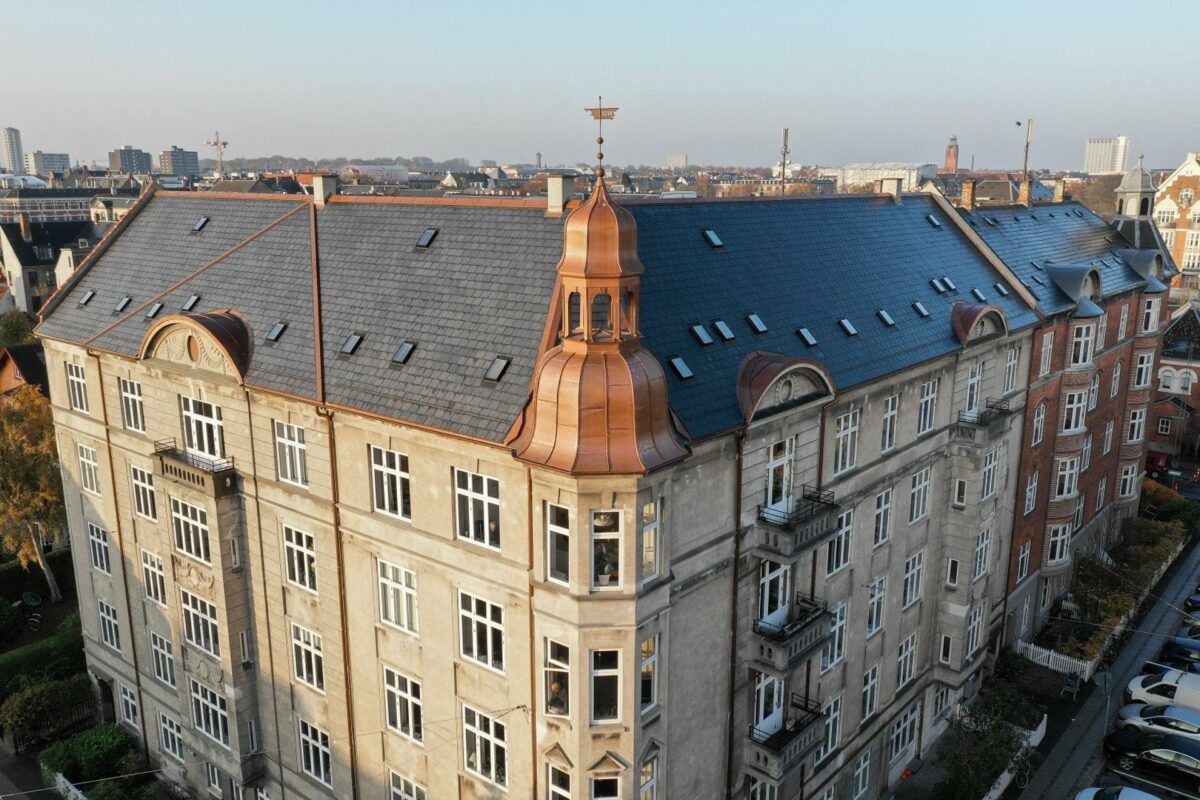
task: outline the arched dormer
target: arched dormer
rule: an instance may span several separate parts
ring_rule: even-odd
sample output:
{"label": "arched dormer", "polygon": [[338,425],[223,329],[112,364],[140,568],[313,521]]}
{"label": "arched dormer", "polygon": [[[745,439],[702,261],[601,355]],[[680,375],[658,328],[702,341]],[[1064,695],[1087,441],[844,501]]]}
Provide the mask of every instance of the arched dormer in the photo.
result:
{"label": "arched dormer", "polygon": [[993,304],[971,303],[959,300],[952,305],[951,322],[954,333],[961,344],[965,345],[972,341],[1000,336],[1007,333],[1007,319],[1003,309]]}
{"label": "arched dormer", "polygon": [[232,310],[219,310],[197,314],[181,314],[164,317],[153,324],[144,334],[139,352],[139,359],[159,359],[191,368],[225,375],[242,383],[250,362],[251,340],[247,324]]}
{"label": "arched dormer", "polygon": [[737,394],[740,409],[746,421],[765,417],[821,399],[832,399],[835,389],[832,377],[818,362],[809,359],[788,357],[775,352],[757,351],[747,355],[739,367],[737,378]]}

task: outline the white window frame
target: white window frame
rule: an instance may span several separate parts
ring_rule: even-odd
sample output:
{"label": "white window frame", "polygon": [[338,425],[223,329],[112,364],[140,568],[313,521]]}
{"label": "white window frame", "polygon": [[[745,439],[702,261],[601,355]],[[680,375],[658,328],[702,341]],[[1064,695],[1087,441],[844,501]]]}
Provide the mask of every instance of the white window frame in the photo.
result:
{"label": "white window frame", "polygon": [[291,585],[298,587],[314,594],[318,592],[318,581],[316,567],[316,558],[315,535],[286,524],[282,525],[285,568],[285,579]]}
{"label": "white window frame", "polygon": [[158,715],[159,725],[159,745],[162,752],[180,762],[184,760],[182,737],[182,727],[180,723],[160,711]]}
{"label": "white window frame", "polygon": [[1003,384],[1003,392],[1007,394],[1016,388],[1017,376],[1021,349],[1020,346],[1011,346],[1007,351],[1004,377]]}
{"label": "white window frame", "polygon": [[891,531],[893,488],[890,487],[876,495],[873,522],[873,547],[877,547],[885,543],[890,539]]}
{"label": "white window frame", "polygon": [[1046,410],[1046,405],[1040,402],[1035,408],[1032,422],[1031,443],[1031,447],[1040,444],[1044,437],[1044,433]]}
{"label": "white window frame", "polygon": [[1057,458],[1056,465],[1056,482],[1054,499],[1068,498],[1074,496],[1078,491],[1079,473],[1079,457]]}
{"label": "white window frame", "polygon": [[331,746],[329,734],[315,725],[298,717],[298,734],[299,766],[302,773],[328,787],[333,787]]}
{"label": "white window frame", "polygon": [[971,610],[968,620],[965,643],[964,658],[969,658],[977,652],[982,642],[982,624],[983,610],[982,606],[977,606]]}
{"label": "white window frame", "polygon": [[866,721],[876,713],[879,693],[880,664],[876,663],[863,674],[862,703],[861,720]]}
{"label": "white window frame", "polygon": [[571,792],[571,774],[553,764],[547,763],[547,784],[548,800],[572,800],[573,796]]}
{"label": "white window frame", "polygon": [[408,457],[405,453],[376,446],[370,444],[369,451],[372,479],[371,483],[372,503],[373,510],[382,514],[407,521],[411,519],[411,486]]}
{"label": "white window frame", "polygon": [[220,658],[221,653],[220,640],[220,627],[218,620],[216,607],[203,598],[180,588],[182,625],[185,642],[216,658]]}
{"label": "white window frame", "polygon": [[[592,725],[618,723],[622,720],[621,700],[623,696],[622,653],[619,649],[606,648],[589,650],[589,685],[591,702],[589,704],[589,720]],[[597,704],[602,694],[597,688],[597,681],[604,680],[606,683],[615,678],[616,688],[615,694],[616,703],[611,716],[597,714]],[[616,666],[598,666],[597,658],[601,656],[615,656]]]}
{"label": "white window frame", "polygon": [[[1158,298],[1145,297],[1142,319],[1140,331],[1143,333],[1151,333],[1158,330],[1160,304]],[[1200,240],[1200,235],[1195,232],[1189,232],[1189,239],[1194,235]]]}
{"label": "white window frame", "polygon": [[140,708],[136,692],[124,683],[118,682],[121,717],[121,721],[137,728],[139,726]]}
{"label": "white window frame", "polygon": [[1018,553],[1016,581],[1018,583],[1028,576],[1031,554],[1031,541],[1026,541],[1019,546]]}
{"label": "white window frame", "polygon": [[1126,336],[1129,312],[1129,304],[1125,304],[1121,306],[1118,333],[1118,341],[1124,339]]}
{"label": "white window frame", "polygon": [[939,378],[922,383],[920,390],[920,396],[917,421],[917,435],[921,436],[933,430],[936,418],[936,408]]}
{"label": "white window frame", "polygon": [[211,556],[209,530],[207,523],[207,511],[171,496],[170,501],[173,537],[176,550],[192,558],[207,564],[211,564]]}
{"label": "white window frame", "polygon": [[496,551],[501,550],[501,523],[499,489],[499,480],[486,475],[455,468],[453,472],[455,499],[455,519],[457,538]]}
{"label": "white window frame", "polygon": [[[427,800],[427,792],[426,788],[412,779],[398,773],[393,770],[389,770],[389,789],[388,800]],[[560,800],[552,792],[549,800]],[[569,795],[562,800],[570,800]]]}
{"label": "white window frame", "polygon": [[850,508],[839,515],[837,522],[837,530],[827,544],[826,577],[839,573],[848,566],[850,562],[854,516],[854,509]]}
{"label": "white window frame", "polygon": [[82,365],[66,362],[65,369],[67,383],[69,407],[72,410],[86,414],[90,413],[88,400],[85,369]]}
{"label": "white window frame", "polygon": [[1094,324],[1078,324],[1074,326],[1072,339],[1071,362],[1072,366],[1078,366],[1090,364],[1092,359],[1095,334]]}
{"label": "white window frame", "polygon": [[940,664],[950,664],[952,660],[952,656],[953,638],[949,635],[943,633],[940,637],[940,644],[938,656]]}
{"label": "white window frame", "polygon": [[1062,427],[1063,432],[1078,432],[1085,428],[1087,391],[1071,391],[1065,393],[1065,397]]}
{"label": "white window frame", "polygon": [[193,723],[197,731],[224,748],[229,749],[229,722],[227,698],[220,692],[194,679],[189,679],[189,696]]}
{"label": "white window frame", "polygon": [[643,759],[639,772],[639,789],[638,800],[658,800],[659,769],[660,751],[656,750]]}
{"label": "white window frame", "polygon": [[660,635],[656,633],[643,639],[640,644],[639,699],[640,713],[644,715],[657,709],[659,702],[659,669]]}
{"label": "white window frame", "polygon": [[901,642],[897,650],[897,678],[896,689],[901,690],[915,679],[915,668],[918,633],[914,632]]}
{"label": "white window frame", "polygon": [[82,444],[77,444],[77,449],[80,468],[80,482],[83,489],[92,494],[101,495],[98,454],[95,448]]}
{"label": "white window frame", "polygon": [[321,634],[292,622],[290,625],[291,633],[293,676],[295,680],[323,694],[325,690],[323,640]]}
{"label": "white window frame", "polygon": [[176,687],[175,667],[173,651],[173,644],[170,638],[161,635],[153,631],[149,633],[154,677],[162,683],[172,688]]}
{"label": "white window frame", "polygon": [[1152,353],[1139,353],[1136,359],[1133,388],[1137,389],[1148,388],[1150,385],[1152,377],[1154,357]]}
{"label": "white window frame", "polygon": [[1104,506],[1107,487],[1107,476],[1102,476],[1098,484],[1098,485],[1094,511],[1099,512],[1102,508]]}
{"label": "white window frame", "polygon": [[902,609],[907,609],[922,599],[923,568],[924,550],[912,554],[906,560],[902,591]]}
{"label": "white window frame", "polygon": [[915,741],[917,724],[919,713],[919,706],[915,704],[898,718],[889,731],[889,762],[895,762],[908,748]]}
{"label": "white window frame", "polygon": [[1048,330],[1043,333],[1041,344],[1041,348],[1038,377],[1044,377],[1049,374],[1051,370],[1054,341],[1054,331]]}
{"label": "white window frame", "polygon": [[305,432],[303,427],[284,422],[280,420],[274,420],[277,476],[280,481],[305,488],[308,484]]}
{"label": "white window frame", "polygon": [[848,621],[848,612],[846,602],[841,602],[831,612],[830,634],[823,647],[821,661],[821,673],[825,673],[845,659],[846,645],[846,632]]}
{"label": "white window frame", "polygon": [[860,412],[857,408],[837,417],[835,421],[834,448],[834,476],[843,474],[856,467],[857,453],[857,441],[858,437]]}
{"label": "white window frame", "polygon": [[822,709],[822,715],[824,726],[820,742],[814,753],[813,760],[814,767],[824,761],[836,750],[840,743],[841,696],[840,694],[824,702]]}
{"label": "white window frame", "polygon": [[[505,674],[505,612],[503,606],[464,591],[460,590],[458,603],[460,656],[497,673]],[[498,664],[494,650],[499,649],[499,659]],[[480,648],[481,634],[484,647]]]}
{"label": "white window frame", "polygon": [[661,576],[663,569],[663,548],[662,525],[663,503],[661,499],[653,499],[642,504],[641,520],[641,545],[640,550],[642,574],[642,584],[646,585]]}
{"label": "white window frame", "polygon": [[101,642],[117,652],[121,652],[120,627],[117,608],[103,599],[97,599],[97,604]]}
{"label": "white window frame", "polygon": [[424,743],[422,688],[420,682],[403,672],[385,664],[383,668],[384,704],[385,724],[389,730],[409,740],[420,744]]}
{"label": "white window frame", "polygon": [[118,378],[122,412],[122,420],[124,429],[141,433],[146,433],[143,394],[141,384],[125,378]]}
{"label": "white window frame", "polygon": [[1088,398],[1087,411],[1093,411],[1097,407],[1100,378],[1099,372],[1096,372],[1092,377],[1088,394]]}
{"label": "white window frame", "polygon": [[1111,450],[1113,438],[1114,426],[1114,420],[1108,420],[1106,424],[1103,448],[1103,455],[1107,455]]}
{"label": "white window frame", "polygon": [[870,788],[870,777],[872,752],[869,748],[855,761],[851,781],[852,800],[859,800],[865,796]]}
{"label": "white window frame", "polygon": [[182,431],[186,452],[204,458],[223,459],[225,451],[224,446],[222,412],[219,406],[201,399],[179,395]]}
{"label": "white window frame", "polygon": [[964,406],[964,412],[972,413],[978,410],[982,402],[982,382],[984,366],[983,361],[970,366],[966,383],[966,392]]}
{"label": "white window frame", "polygon": [[410,634],[417,634],[419,630],[419,611],[416,573],[412,570],[379,558],[376,571],[379,590],[381,622]]}
{"label": "white window frame", "polygon": [[[506,725],[493,717],[470,706],[463,704],[464,770],[493,785],[503,788],[507,787],[507,771],[508,765],[507,754]],[[480,756],[474,765],[471,759],[472,753]],[[498,768],[502,762],[503,769]]]}
{"label": "white window frame", "polygon": [[985,454],[984,458],[981,482],[981,500],[986,500],[993,496],[996,492],[998,467],[998,459],[999,453],[998,449],[992,449]]}
{"label": "white window frame", "polygon": [[991,532],[990,528],[984,528],[977,537],[977,541],[974,553],[972,580],[977,580],[987,575],[989,571],[991,548]]}
{"label": "white window frame", "polygon": [[1120,388],[1121,372],[1121,362],[1117,361],[1114,365],[1110,385],[1110,399],[1117,397]]}
{"label": "white window frame", "polygon": [[152,521],[157,521],[157,498],[153,472],[131,465],[131,482],[133,494],[135,514]]}
{"label": "white window frame", "polygon": [[1027,484],[1025,492],[1024,515],[1032,513],[1036,506],[1039,477],[1039,471],[1036,470],[1027,477]]}
{"label": "white window frame", "polygon": [[932,471],[932,467],[926,467],[911,476],[909,524],[914,524],[928,516],[928,495]]}
{"label": "white window frame", "polygon": [[107,575],[111,575],[111,553],[107,531],[91,522],[87,522],[91,566],[98,571]]}
{"label": "white window frame", "polygon": [[1171,420],[1168,418],[1159,418],[1158,435],[1170,435],[1171,425]]}
{"label": "white window frame", "polygon": [[884,398],[881,437],[881,452],[886,453],[895,448],[896,444],[897,424],[898,420],[899,394],[894,394]]}
{"label": "white window frame", "polygon": [[1137,491],[1137,482],[1139,475],[1139,468],[1135,465],[1124,465],[1121,472],[1120,497],[1125,498],[1131,497],[1135,495]]}
{"label": "white window frame", "polygon": [[1053,525],[1050,529],[1048,538],[1047,563],[1051,565],[1061,563],[1069,557],[1069,544],[1071,533],[1071,525]]}
{"label": "white window frame", "polygon": [[868,608],[866,628],[866,634],[868,638],[882,629],[886,610],[886,577],[881,577],[874,581],[868,588]]}
{"label": "white window frame", "polygon": [[[543,686],[545,694],[545,712],[547,716],[569,718],[571,706],[570,692],[571,682],[570,646],[547,637],[543,641]],[[557,682],[560,688],[558,693],[553,692],[551,688]],[[557,699],[559,705],[554,704]]]}
{"label": "white window frame", "polygon": [[[623,587],[624,568],[622,552],[624,521],[624,513],[619,509],[595,509],[589,513],[589,570],[590,590],[598,592],[619,590]],[[615,522],[615,528],[602,531],[599,520],[611,517]]]}
{"label": "white window frame", "polygon": [[1090,468],[1093,446],[1093,436],[1090,434],[1085,438],[1081,452],[1081,473],[1086,471]]}
{"label": "white window frame", "polygon": [[141,560],[145,597],[150,600],[164,607],[167,605],[167,598],[165,582],[165,571],[162,557],[155,552],[141,549]]}
{"label": "white window frame", "polygon": [[1130,411],[1126,443],[1141,443],[1145,437],[1145,424],[1148,411],[1144,408],[1138,408]]}

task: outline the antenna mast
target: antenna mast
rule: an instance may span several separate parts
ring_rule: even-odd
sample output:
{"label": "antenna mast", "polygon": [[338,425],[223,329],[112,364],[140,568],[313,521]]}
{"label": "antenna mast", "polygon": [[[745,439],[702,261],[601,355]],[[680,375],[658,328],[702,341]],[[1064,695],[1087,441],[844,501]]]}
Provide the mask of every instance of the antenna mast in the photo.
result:
{"label": "antenna mast", "polygon": [[222,141],[218,130],[212,139],[206,140],[205,144],[215,148],[217,160],[217,171],[219,175],[223,177],[223,149],[228,145],[228,141]]}
{"label": "antenna mast", "polygon": [[788,160],[790,154],[790,150],[788,141],[789,137],[789,129],[785,127],[782,134],[781,157],[781,197],[786,196],[786,187]]}

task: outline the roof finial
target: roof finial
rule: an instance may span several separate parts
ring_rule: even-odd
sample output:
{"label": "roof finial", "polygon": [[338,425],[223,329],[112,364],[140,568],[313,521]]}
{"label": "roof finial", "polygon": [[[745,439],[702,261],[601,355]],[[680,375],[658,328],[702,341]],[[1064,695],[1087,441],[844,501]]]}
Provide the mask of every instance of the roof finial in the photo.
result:
{"label": "roof finial", "polygon": [[602,134],[602,122],[607,119],[609,120],[613,119],[618,108],[616,107],[603,107],[602,96],[598,96],[598,103],[597,107],[584,109],[589,112],[598,123],[598,134],[597,138],[598,150],[597,154],[598,162],[598,166],[597,173],[598,177],[603,178],[604,172],[602,163],[604,155],[602,148],[604,140]]}
{"label": "roof finial", "polygon": [[1144,158],[1144,154],[1139,154],[1138,159],[1138,168],[1139,172],[1144,171],[1143,162]]}

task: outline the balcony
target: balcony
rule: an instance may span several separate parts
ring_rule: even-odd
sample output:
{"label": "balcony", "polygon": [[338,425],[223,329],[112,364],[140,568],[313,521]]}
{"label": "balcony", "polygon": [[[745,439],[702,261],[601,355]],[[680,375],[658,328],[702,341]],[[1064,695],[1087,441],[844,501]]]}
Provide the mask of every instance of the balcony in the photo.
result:
{"label": "balcony", "polygon": [[824,716],[819,702],[798,693],[793,693],[785,711],[787,716],[780,729],[772,732],[761,729],[753,725],[749,725],[747,762],[777,780],[781,780],[786,770],[800,763],[805,756],[818,746],[824,731]]}
{"label": "balcony", "polygon": [[779,625],[756,619],[753,626],[752,657],[781,673],[785,672],[823,644],[830,634],[827,606],[824,600],[798,592],[790,609],[787,621]]}
{"label": "balcony", "polygon": [[1004,419],[1012,413],[1008,400],[989,398],[984,408],[971,411],[961,411],[951,434],[955,440],[980,444],[997,439],[1006,431]]}
{"label": "balcony", "polygon": [[764,538],[764,547],[788,558],[809,547],[817,544],[833,532],[834,513],[838,508],[833,492],[821,490],[815,486],[803,485],[801,496],[793,501],[787,510],[759,506],[758,519],[771,529]]}
{"label": "balcony", "polygon": [[233,458],[215,459],[196,455],[178,447],[176,439],[165,439],[154,442],[157,467],[156,473],[168,480],[201,490],[218,497],[231,493],[238,490]]}

